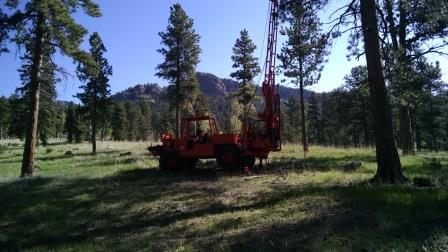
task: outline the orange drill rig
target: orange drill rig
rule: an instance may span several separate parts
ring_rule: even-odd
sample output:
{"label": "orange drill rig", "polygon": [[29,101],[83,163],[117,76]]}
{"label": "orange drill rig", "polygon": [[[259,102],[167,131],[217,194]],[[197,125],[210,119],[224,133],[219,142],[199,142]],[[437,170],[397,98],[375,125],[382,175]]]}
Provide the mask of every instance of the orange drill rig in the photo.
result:
{"label": "orange drill rig", "polygon": [[168,170],[188,169],[193,168],[200,159],[216,159],[218,165],[225,169],[233,169],[243,167],[252,168],[255,163],[256,158],[265,159],[271,151],[281,151],[281,130],[279,86],[275,83],[275,72],[278,28],[279,8],[280,0],[270,0],[269,32],[268,36],[264,78],[261,89],[264,100],[264,109],[259,115],[259,119],[251,123],[243,122],[241,134],[223,134],[218,131],[215,118],[208,116],[202,116],[183,118],[181,121],[181,130],[179,138],[175,138],[170,134],[163,134],[161,138],[162,145],[152,146],[148,148],[149,152],[155,156],[159,156],[159,165],[161,169]]}

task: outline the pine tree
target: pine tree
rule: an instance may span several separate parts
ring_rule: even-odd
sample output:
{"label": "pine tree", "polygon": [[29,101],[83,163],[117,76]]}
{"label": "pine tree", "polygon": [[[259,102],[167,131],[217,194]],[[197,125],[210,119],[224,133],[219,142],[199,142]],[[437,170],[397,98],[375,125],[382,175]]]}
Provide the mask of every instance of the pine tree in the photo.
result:
{"label": "pine tree", "polygon": [[119,103],[117,104],[116,104],[114,109],[112,121],[112,138],[117,141],[124,141],[127,137],[127,133],[126,135],[127,129],[127,123],[128,125],[126,111],[123,105],[124,104]]}
{"label": "pine tree", "polygon": [[158,33],[162,39],[163,48],[158,50],[164,58],[164,62],[156,67],[157,76],[170,81],[172,85],[169,86],[169,97],[171,107],[175,109],[175,136],[179,139],[180,129],[181,109],[188,103],[192,103],[195,99],[198,92],[198,86],[195,74],[195,70],[196,66],[199,62],[199,55],[201,51],[199,45],[200,36],[197,35],[193,27],[193,20],[187,16],[180,4],[175,4],[170,9],[169,23],[165,32]]}
{"label": "pine tree", "polygon": [[235,79],[239,82],[239,89],[235,96],[240,104],[242,105],[243,115],[244,120],[247,125],[248,116],[252,109],[254,112],[253,99],[255,96],[255,85],[253,84],[253,80],[256,75],[260,73],[260,69],[257,58],[253,56],[256,49],[256,46],[250,38],[247,30],[245,29],[240,32],[240,36],[237,40],[233,48],[233,54],[231,58],[233,62],[233,68],[236,70],[229,75]]}
{"label": "pine tree", "polygon": [[300,93],[302,120],[302,142],[305,154],[308,151],[308,146],[305,119],[305,108],[303,91],[305,86],[309,86],[315,84],[320,78],[320,74],[323,69],[323,64],[328,53],[329,40],[327,35],[322,33],[321,29],[322,25],[316,13],[315,7],[318,2],[300,0],[289,3],[284,14],[284,19],[288,24],[282,29],[281,33],[287,36],[287,40],[284,44],[279,57],[281,61],[285,76],[293,79],[300,88]]}
{"label": "pine tree", "polygon": [[110,74],[112,76],[112,68],[103,54],[107,51],[101,38],[97,32],[94,32],[90,37],[89,42],[91,47],[90,50],[90,54],[96,64],[96,70],[91,68],[92,66],[85,64],[78,64],[77,73],[80,80],[87,83],[81,87],[84,92],[76,95],[77,98],[79,98],[86,108],[90,122],[91,130],[91,135],[90,139],[92,146],[92,154],[96,154],[97,150],[96,143],[98,126],[101,113],[106,110],[109,105],[110,87],[108,83]]}
{"label": "pine tree", "polygon": [[53,48],[59,48],[62,53],[78,61],[94,64],[89,55],[79,49],[83,37],[87,31],[80,25],[75,22],[72,16],[79,8],[83,10],[90,16],[98,17],[100,14],[99,7],[90,0],[56,1],[50,0],[31,1],[7,1],[6,5],[13,10],[18,12],[6,17],[8,26],[2,25],[0,29],[0,44],[5,38],[3,30],[9,29],[11,34],[14,30],[16,35],[13,41],[19,45],[27,44],[32,41],[31,65],[29,95],[29,117],[26,134],[25,146],[23,154],[21,176],[32,176],[34,173],[34,150],[36,145],[38,130],[38,119],[40,95],[42,80],[43,57],[46,45]]}
{"label": "pine tree", "polygon": [[400,160],[396,146],[393,132],[392,119],[388,94],[383,73],[383,67],[381,62],[381,58],[379,42],[379,35],[375,0],[362,0],[360,6],[362,27],[368,72],[371,97],[375,105],[375,123],[376,145],[377,172],[373,180],[382,183],[400,183],[406,180],[402,172]]}
{"label": "pine tree", "polygon": [[[56,113],[56,84],[59,80],[56,76],[56,71],[57,67],[51,58],[55,51],[50,45],[44,45],[42,56],[41,80],[40,87],[41,91],[40,98],[40,107],[38,113],[39,122],[38,120],[37,131],[38,137],[41,143],[45,146],[48,144],[48,140],[53,131],[53,118]],[[23,101],[27,104],[30,104],[30,95],[31,79],[33,54],[33,40],[29,40],[25,45],[26,51],[25,55],[21,57],[23,64],[19,70],[22,86],[15,91],[23,97]],[[30,113],[27,109],[26,114]]]}

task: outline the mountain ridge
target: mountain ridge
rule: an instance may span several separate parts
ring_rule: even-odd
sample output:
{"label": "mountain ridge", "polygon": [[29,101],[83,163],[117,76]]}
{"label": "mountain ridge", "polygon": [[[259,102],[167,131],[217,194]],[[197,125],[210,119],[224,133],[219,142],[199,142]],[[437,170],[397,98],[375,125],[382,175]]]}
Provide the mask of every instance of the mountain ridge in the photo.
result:
{"label": "mountain ridge", "polygon": [[[202,72],[197,72],[196,76],[198,80],[200,90],[206,97],[215,99],[219,97],[225,98],[238,90],[238,83],[231,79],[218,77],[214,74]],[[151,100],[156,100],[163,99],[166,94],[166,88],[156,83],[148,83],[144,84],[138,84],[118,92],[111,96],[113,101],[137,100],[141,98],[148,98]],[[280,97],[285,100],[292,96],[299,96],[299,89],[280,85],[279,89]],[[304,89],[304,96],[306,100],[310,96],[312,92]],[[258,88],[258,92],[260,95],[260,88]]]}

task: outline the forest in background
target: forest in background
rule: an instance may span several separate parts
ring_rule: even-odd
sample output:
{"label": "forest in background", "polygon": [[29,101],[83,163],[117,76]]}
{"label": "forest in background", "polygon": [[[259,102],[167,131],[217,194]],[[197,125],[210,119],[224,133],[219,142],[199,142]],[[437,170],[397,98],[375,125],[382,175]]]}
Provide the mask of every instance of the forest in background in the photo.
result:
{"label": "forest in background", "polygon": [[[375,139],[372,105],[368,92],[366,67],[361,66],[355,68],[346,76],[345,81],[340,87],[330,92],[320,93],[307,91],[305,95],[306,105],[306,124],[309,130],[309,140],[311,144],[339,147],[373,147]],[[99,140],[158,141],[161,134],[173,130],[173,114],[169,108],[166,88],[156,84],[139,84],[111,96],[112,105],[101,115]],[[427,65],[425,71],[416,82],[419,86],[415,95],[415,103],[412,108],[412,123],[417,150],[448,150],[448,97],[447,84],[441,81],[440,69],[435,65]],[[57,100],[55,90],[49,90],[42,98],[43,103],[40,116],[39,133],[40,144],[45,145],[50,138],[67,138],[71,133],[70,142],[88,141],[90,126],[81,105]],[[221,79],[209,73],[196,73],[203,100],[197,106],[197,114],[205,113],[217,117],[219,129],[225,132],[239,132],[241,125],[238,115],[241,109],[232,96],[238,89],[238,83],[230,79]],[[2,139],[18,138],[24,139],[27,110],[26,101],[22,92],[19,88],[13,96],[0,98],[0,130]],[[284,141],[290,143],[300,143],[300,114],[298,89],[283,86],[280,93],[282,98],[283,125]],[[396,135],[399,136],[398,115],[397,98],[392,97],[393,115]],[[260,101],[258,107],[262,106]]]}

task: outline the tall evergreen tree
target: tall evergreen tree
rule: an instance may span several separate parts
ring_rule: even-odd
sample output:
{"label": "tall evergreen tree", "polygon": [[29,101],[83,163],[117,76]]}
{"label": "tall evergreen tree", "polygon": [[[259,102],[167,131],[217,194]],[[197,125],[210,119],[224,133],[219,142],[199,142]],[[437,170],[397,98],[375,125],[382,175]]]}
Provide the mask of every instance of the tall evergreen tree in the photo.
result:
{"label": "tall evergreen tree", "polygon": [[254,57],[254,53],[256,49],[256,46],[250,38],[247,30],[245,29],[240,32],[240,36],[237,40],[233,48],[233,54],[231,58],[233,62],[233,68],[236,70],[229,75],[235,79],[239,82],[239,89],[236,95],[238,102],[242,105],[243,111],[243,117],[247,125],[247,121],[250,111],[255,109],[254,108],[252,103],[255,96],[255,85],[253,84],[253,80],[256,75],[260,73],[260,68],[258,62],[258,58]]}
{"label": "tall evergreen tree", "polygon": [[400,160],[396,146],[393,132],[391,112],[389,99],[384,77],[379,44],[379,35],[375,0],[362,0],[360,6],[362,27],[368,72],[369,79],[370,93],[375,105],[375,116],[376,150],[377,172],[373,180],[382,183],[400,183],[406,180],[402,172]]}
{"label": "tall evergreen tree", "polygon": [[327,35],[322,32],[322,23],[320,22],[316,12],[316,6],[319,2],[315,3],[312,1],[299,0],[290,3],[287,7],[284,18],[287,24],[280,32],[288,37],[284,44],[279,57],[281,61],[285,76],[293,79],[300,88],[300,95],[302,118],[302,142],[305,154],[308,151],[308,146],[305,120],[304,87],[315,84],[320,78],[320,74],[323,69],[323,64],[328,53],[329,40]]}
{"label": "tall evergreen tree", "polygon": [[90,54],[96,64],[96,69],[91,69],[92,65],[82,64],[78,64],[77,73],[80,80],[87,83],[81,87],[84,92],[76,95],[77,98],[79,98],[86,108],[90,122],[91,132],[90,141],[92,145],[92,154],[96,154],[97,150],[96,142],[98,126],[100,122],[97,120],[101,119],[100,114],[106,110],[109,103],[110,89],[109,80],[109,76],[112,75],[112,68],[103,54],[107,51],[100,36],[96,31],[90,37],[89,42],[91,47],[90,50]]}
{"label": "tall evergreen tree", "polygon": [[[47,44],[43,48],[41,64],[41,78],[40,87],[41,91],[40,98],[40,107],[38,113],[38,117],[39,119],[37,127],[37,133],[40,141],[44,146],[48,144],[48,139],[53,130],[53,118],[56,112],[56,84],[59,80],[56,75],[57,66],[52,60],[52,56],[56,50]],[[28,105],[30,102],[30,96],[31,78],[33,59],[33,55],[32,57],[34,41],[31,39],[25,43],[26,54],[21,57],[23,64],[19,70],[22,86],[16,90],[23,97],[23,101]],[[25,114],[29,114],[28,110]],[[28,116],[24,115],[25,119]]]}
{"label": "tall evergreen tree", "polygon": [[30,176],[34,174],[34,151],[37,139],[38,117],[41,86],[44,48],[48,46],[55,48],[59,48],[62,53],[69,56],[78,61],[94,64],[89,55],[79,49],[83,37],[87,31],[80,25],[75,22],[72,16],[78,8],[82,9],[90,16],[97,17],[101,15],[98,6],[90,0],[56,1],[52,0],[26,1],[20,1],[16,0],[5,2],[8,8],[18,11],[6,18],[9,24],[6,28],[2,25],[0,29],[0,39],[5,39],[4,34],[2,30],[8,29],[16,32],[16,36],[12,41],[20,45],[32,41],[32,62],[30,75],[29,100],[29,116],[22,162],[21,176]]}
{"label": "tall evergreen tree", "polygon": [[195,70],[196,66],[199,62],[199,55],[201,51],[199,45],[200,36],[195,31],[193,27],[193,20],[187,16],[180,4],[175,4],[170,9],[169,23],[165,32],[160,32],[162,48],[157,51],[164,57],[164,62],[156,67],[157,75],[169,81],[173,84],[169,87],[169,95],[171,107],[175,108],[175,134],[177,139],[180,134],[180,128],[181,110],[183,106],[194,101],[198,92],[198,85],[195,76]]}

